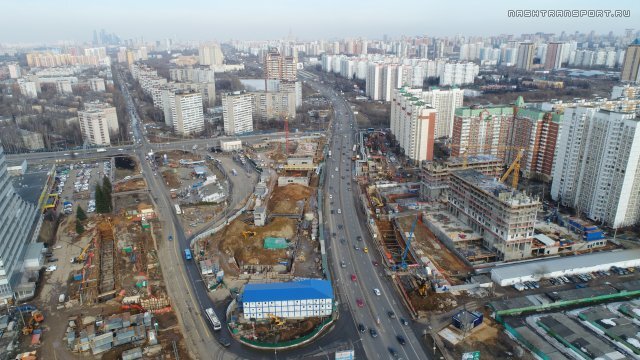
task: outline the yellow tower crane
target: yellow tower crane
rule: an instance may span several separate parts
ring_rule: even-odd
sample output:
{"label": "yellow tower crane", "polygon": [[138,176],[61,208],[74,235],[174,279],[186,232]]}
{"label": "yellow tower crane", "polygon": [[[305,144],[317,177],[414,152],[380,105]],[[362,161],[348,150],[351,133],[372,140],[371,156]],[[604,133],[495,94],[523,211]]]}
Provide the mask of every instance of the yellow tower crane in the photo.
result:
{"label": "yellow tower crane", "polygon": [[512,188],[517,189],[519,178],[520,165],[520,161],[523,155],[524,151],[523,149],[520,149],[516,157],[510,166],[504,174],[499,181],[502,183],[504,183],[510,174],[513,173],[512,178],[511,184]]}

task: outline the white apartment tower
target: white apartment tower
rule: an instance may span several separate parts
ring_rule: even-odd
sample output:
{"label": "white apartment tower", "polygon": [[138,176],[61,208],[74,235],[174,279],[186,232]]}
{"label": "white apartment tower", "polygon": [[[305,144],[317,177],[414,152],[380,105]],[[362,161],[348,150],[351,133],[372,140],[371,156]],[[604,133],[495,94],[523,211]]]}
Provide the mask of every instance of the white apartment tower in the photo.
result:
{"label": "white apartment tower", "polygon": [[434,89],[428,91],[422,92],[422,99],[437,111],[436,120],[436,127],[435,138],[447,137],[450,138],[452,135],[455,111],[455,109],[463,106],[463,97],[464,91],[461,89],[453,88],[448,90]]}
{"label": "white apartment tower", "polygon": [[382,77],[383,69],[383,65],[378,63],[368,63],[366,82],[366,94],[370,99],[375,101],[382,100],[382,84],[383,82]]}
{"label": "white apartment tower", "polygon": [[0,304],[14,297],[15,286],[21,281],[22,260],[26,251],[27,245],[33,235],[32,229],[37,217],[37,207],[21,198],[16,192],[11,183],[2,147],[0,144]]}
{"label": "white apartment tower", "polygon": [[110,140],[109,121],[104,111],[97,109],[90,109],[83,111],[79,111],[78,114],[80,129],[85,142],[92,145],[103,145],[110,146]]}
{"label": "white apartment tower", "polygon": [[173,128],[174,132],[181,135],[188,135],[200,132],[204,130],[204,117],[202,105],[202,95],[198,92],[185,92],[170,90],[163,91],[163,103],[165,119],[165,123]]}
{"label": "white apartment tower", "polygon": [[399,144],[404,151],[406,156],[417,162],[425,160],[433,160],[434,137],[436,124],[436,110],[430,106],[420,98],[420,90],[409,90],[402,88],[393,90],[391,102],[391,130]]}
{"label": "white apartment tower", "polygon": [[632,112],[621,112],[605,110],[587,106],[578,106],[565,109],[564,122],[556,148],[556,156],[551,194],[552,198],[568,206],[574,207],[578,213],[585,214],[592,220],[605,223],[615,228],[637,224],[640,220],[640,130],[638,126],[640,119]]}
{"label": "white apartment tower", "polygon": [[224,60],[224,56],[220,48],[220,44],[208,44],[206,45],[201,45],[199,48],[199,61],[201,65],[218,66],[223,65]]}
{"label": "white apartment tower", "polygon": [[253,98],[251,94],[238,92],[232,93],[223,94],[222,100],[223,114],[224,130],[227,135],[233,135],[251,132],[253,131],[253,121],[252,108]]}

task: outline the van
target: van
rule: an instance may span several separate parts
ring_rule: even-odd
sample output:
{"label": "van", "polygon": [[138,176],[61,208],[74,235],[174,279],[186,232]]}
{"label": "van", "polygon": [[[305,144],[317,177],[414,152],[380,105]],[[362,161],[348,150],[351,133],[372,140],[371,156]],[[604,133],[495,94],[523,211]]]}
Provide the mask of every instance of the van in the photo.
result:
{"label": "van", "polygon": [[64,303],[65,301],[65,294],[60,294],[59,297],[59,303]]}

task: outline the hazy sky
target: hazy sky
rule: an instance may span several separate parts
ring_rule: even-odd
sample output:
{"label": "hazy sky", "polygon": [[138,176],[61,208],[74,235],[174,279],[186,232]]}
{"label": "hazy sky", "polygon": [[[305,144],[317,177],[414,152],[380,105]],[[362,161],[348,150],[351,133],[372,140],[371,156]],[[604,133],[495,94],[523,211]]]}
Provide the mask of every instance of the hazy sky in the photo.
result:
{"label": "hazy sky", "polygon": [[[408,35],[421,35],[450,36],[459,33],[465,35],[488,35],[504,33],[520,34],[540,31],[560,33],[563,29],[568,32],[594,30],[598,33],[607,33],[611,30],[620,35],[626,28],[640,29],[640,0],[547,0],[525,1],[495,0],[314,0],[195,0],[2,0],[0,7],[0,43],[29,42],[52,42],[60,40],[91,41],[93,30],[102,28],[125,39],[143,36],[146,41],[171,37],[181,40],[276,39],[287,35],[291,31],[299,40],[353,37],[381,38],[383,33],[391,36]],[[631,18],[554,18],[516,19],[507,17],[508,9],[622,9],[631,11]]]}

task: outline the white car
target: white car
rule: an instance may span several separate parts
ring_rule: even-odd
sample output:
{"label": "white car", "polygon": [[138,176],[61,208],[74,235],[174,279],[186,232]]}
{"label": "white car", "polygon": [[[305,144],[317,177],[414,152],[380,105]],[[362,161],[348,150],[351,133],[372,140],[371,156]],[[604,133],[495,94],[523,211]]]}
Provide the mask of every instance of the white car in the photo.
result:
{"label": "white car", "polygon": [[333,198],[331,193],[330,195],[329,193],[329,199],[332,199]]}
{"label": "white car", "polygon": [[57,270],[57,266],[56,265],[52,265],[52,266],[47,267],[45,271],[48,272],[53,272],[53,271]]}
{"label": "white car", "polygon": [[341,214],[341,209],[338,209],[337,212],[339,214]]}
{"label": "white car", "polygon": [[380,296],[381,294],[380,290],[378,288],[374,288],[373,291],[375,295]]}

